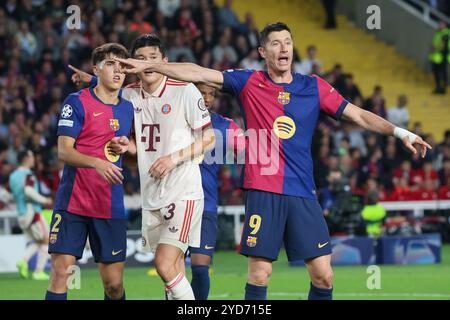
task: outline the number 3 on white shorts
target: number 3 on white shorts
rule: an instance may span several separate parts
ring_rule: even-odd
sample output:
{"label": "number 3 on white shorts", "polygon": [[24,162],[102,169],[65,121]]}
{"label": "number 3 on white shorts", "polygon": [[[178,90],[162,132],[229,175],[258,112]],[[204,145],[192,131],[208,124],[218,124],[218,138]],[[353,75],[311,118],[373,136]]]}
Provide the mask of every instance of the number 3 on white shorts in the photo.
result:
{"label": "number 3 on white shorts", "polygon": [[255,235],[259,230],[261,225],[261,216],[255,214],[251,216],[249,220],[249,227],[253,229],[250,233],[251,235]]}

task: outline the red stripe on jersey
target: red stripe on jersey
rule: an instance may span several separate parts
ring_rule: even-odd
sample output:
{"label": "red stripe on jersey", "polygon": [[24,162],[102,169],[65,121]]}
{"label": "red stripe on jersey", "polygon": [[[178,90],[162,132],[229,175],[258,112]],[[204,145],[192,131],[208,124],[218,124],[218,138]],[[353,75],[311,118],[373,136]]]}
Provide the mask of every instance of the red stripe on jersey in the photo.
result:
{"label": "red stripe on jersey", "polygon": [[169,79],[168,77],[167,81],[171,83],[178,84],[183,84],[187,85],[189,83],[187,82],[181,81],[173,79]]}
{"label": "red stripe on jersey", "polygon": [[171,289],[177,285],[183,278],[184,277],[182,273],[180,273],[175,281],[176,282],[173,282],[170,286],[166,286],[167,289]]}
{"label": "red stripe on jersey", "polygon": [[165,90],[167,85],[167,79],[166,77],[166,81],[163,88],[162,89],[158,97],[161,97]]}

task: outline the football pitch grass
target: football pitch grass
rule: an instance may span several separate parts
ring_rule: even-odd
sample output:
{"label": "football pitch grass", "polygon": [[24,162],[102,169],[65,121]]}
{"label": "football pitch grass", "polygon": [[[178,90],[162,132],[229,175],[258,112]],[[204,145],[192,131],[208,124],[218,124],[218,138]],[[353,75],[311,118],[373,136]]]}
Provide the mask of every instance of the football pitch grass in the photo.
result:
{"label": "football pitch grass", "polygon": [[[334,266],[334,299],[356,299],[413,300],[429,299],[450,300],[450,245],[444,245],[442,249],[442,264],[430,265],[411,265],[405,266],[381,265],[381,289],[368,290],[367,285],[367,280],[370,275],[366,266]],[[246,282],[247,262],[245,257],[239,255],[235,252],[218,252],[215,257],[211,281],[210,300],[242,300],[244,296],[244,287]],[[304,267],[289,267],[284,251],[282,252],[279,261],[275,262],[268,292],[268,299],[299,300],[306,300],[309,287],[308,273]],[[164,299],[164,292],[162,283],[159,277],[146,275],[149,268],[139,268],[127,267],[125,271],[125,278],[124,282],[128,299]],[[20,279],[17,273],[0,274],[0,300],[7,299],[43,299],[48,284],[47,281],[35,281],[24,279]],[[103,299],[103,291],[97,269],[81,269],[81,289],[70,290],[68,295],[69,299]],[[190,280],[190,270],[188,266],[188,277]]]}

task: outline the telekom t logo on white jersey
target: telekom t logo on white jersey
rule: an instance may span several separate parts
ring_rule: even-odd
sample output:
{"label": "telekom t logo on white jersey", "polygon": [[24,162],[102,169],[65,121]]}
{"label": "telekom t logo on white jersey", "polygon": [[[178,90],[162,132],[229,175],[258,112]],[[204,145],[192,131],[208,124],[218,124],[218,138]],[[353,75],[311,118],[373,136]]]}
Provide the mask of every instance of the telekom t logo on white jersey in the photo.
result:
{"label": "telekom t logo on white jersey", "polygon": [[[148,148],[144,150],[149,152],[156,151],[155,144],[160,141],[160,137],[161,136],[157,135],[160,131],[160,125],[158,124],[142,124],[141,131],[142,135],[141,138],[141,142],[144,143],[148,142]],[[148,136],[145,132],[148,127]]]}

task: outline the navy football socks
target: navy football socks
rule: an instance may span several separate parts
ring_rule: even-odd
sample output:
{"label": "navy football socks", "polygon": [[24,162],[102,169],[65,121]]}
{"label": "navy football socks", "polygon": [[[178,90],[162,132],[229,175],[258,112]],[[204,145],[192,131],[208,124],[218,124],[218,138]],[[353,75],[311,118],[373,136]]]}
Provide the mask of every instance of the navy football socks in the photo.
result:
{"label": "navy football socks", "polygon": [[[112,299],[105,293],[104,294],[104,300],[114,300]],[[119,299],[117,300],[126,300],[126,296],[125,291],[124,289],[123,296]]]}
{"label": "navy football socks", "polygon": [[65,293],[56,293],[46,290],[45,300],[67,300],[67,292]]}
{"label": "navy football socks", "polygon": [[192,273],[192,277],[191,286],[196,300],[207,300],[210,288],[209,266],[205,265],[191,265]]}
{"label": "navy football socks", "polygon": [[311,282],[310,287],[310,289],[308,297],[308,300],[332,300],[332,294],[333,288],[329,289],[323,288],[319,288],[315,287]]}
{"label": "navy football socks", "polygon": [[258,286],[251,284],[247,283],[245,289],[245,300],[266,300],[267,298],[267,286]]}

